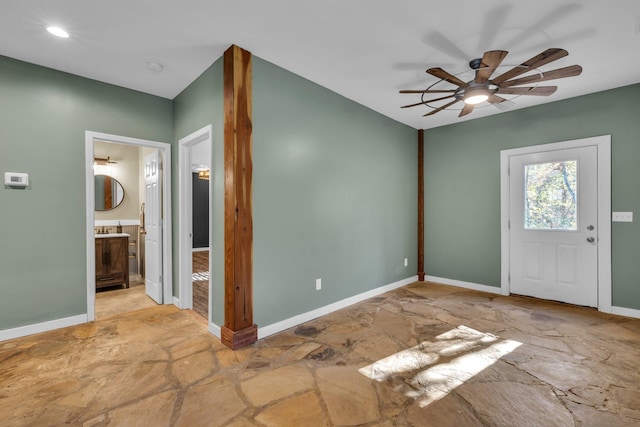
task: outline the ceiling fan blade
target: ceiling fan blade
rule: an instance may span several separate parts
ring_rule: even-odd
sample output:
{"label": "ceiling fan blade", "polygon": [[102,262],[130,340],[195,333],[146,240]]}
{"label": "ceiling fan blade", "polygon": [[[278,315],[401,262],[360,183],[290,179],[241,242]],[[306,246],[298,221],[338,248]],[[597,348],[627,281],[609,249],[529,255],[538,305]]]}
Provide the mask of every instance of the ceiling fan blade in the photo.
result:
{"label": "ceiling fan blade", "polygon": [[429,100],[425,101],[424,102],[424,103],[428,103],[442,100],[454,97],[456,95],[450,95],[448,96],[442,97]]}
{"label": "ceiling fan blade", "polygon": [[507,100],[494,94],[490,94],[487,100],[487,102],[491,103],[492,104],[501,103]]}
{"label": "ceiling fan blade", "polygon": [[443,110],[456,103],[460,101],[456,99],[457,100],[455,100],[440,107],[422,116],[424,117],[432,115],[438,113],[438,112]]}
{"label": "ceiling fan blade", "polygon": [[454,90],[432,90],[426,89],[424,90],[401,90],[398,92],[402,94],[423,93],[452,93],[456,91]]}
{"label": "ceiling fan blade", "polygon": [[501,50],[494,50],[492,51],[488,51],[484,53],[480,67],[477,71],[476,76],[475,83],[486,83],[491,75],[495,70],[502,62],[509,52]]}
{"label": "ceiling fan blade", "polygon": [[407,105],[400,107],[402,108],[406,108],[415,106],[425,104],[432,102],[438,101],[454,97],[456,95],[451,95],[443,97],[442,97],[425,101],[414,104]]}
{"label": "ceiling fan blade", "polygon": [[525,73],[530,70],[561,58],[568,55],[567,50],[556,48],[550,48],[517,66],[497,77],[493,81],[496,85]]}
{"label": "ceiling fan blade", "polygon": [[431,68],[426,71],[427,73],[446,81],[455,85],[462,87],[466,87],[469,85],[441,68],[437,67],[438,68]]}
{"label": "ceiling fan blade", "polygon": [[416,103],[402,106],[399,108],[407,108],[416,106],[420,105],[424,105],[424,102],[420,102]]}
{"label": "ceiling fan blade", "polygon": [[500,85],[503,88],[550,80],[575,76],[580,75],[582,71],[582,67],[578,65],[574,65],[554,70],[517,79],[504,82]]}
{"label": "ceiling fan blade", "polygon": [[465,104],[458,117],[462,117],[472,112],[474,108],[474,105],[472,104]]}
{"label": "ceiling fan blade", "polygon": [[527,95],[548,96],[552,94],[557,90],[557,86],[539,86],[537,87],[514,87],[500,88],[497,92],[498,94],[519,95]]}

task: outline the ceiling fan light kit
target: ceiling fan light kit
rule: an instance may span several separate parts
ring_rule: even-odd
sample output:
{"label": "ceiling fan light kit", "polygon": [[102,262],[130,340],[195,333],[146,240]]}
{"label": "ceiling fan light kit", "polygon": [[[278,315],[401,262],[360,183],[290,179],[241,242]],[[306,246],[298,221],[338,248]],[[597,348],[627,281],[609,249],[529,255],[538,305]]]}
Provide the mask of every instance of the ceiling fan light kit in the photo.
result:
{"label": "ceiling fan light kit", "polygon": [[480,85],[476,86],[471,86],[467,87],[464,91],[463,100],[465,104],[476,105],[481,103],[487,101],[489,97],[489,93],[488,89],[483,86],[485,85]]}
{"label": "ceiling fan light kit", "polygon": [[[462,117],[472,112],[475,106],[484,102],[496,105],[507,100],[500,95],[516,95],[550,96],[557,90],[557,86],[537,86],[540,82],[549,80],[576,76],[581,74],[583,68],[578,65],[569,66],[546,72],[540,72],[537,68],[568,55],[567,50],[556,48],[550,48],[492,79],[492,75],[501,64],[509,52],[501,50],[486,51],[482,58],[478,58],[469,62],[469,66],[475,73],[475,78],[467,83],[439,67],[427,69],[427,73],[441,79],[424,90],[401,90],[400,93],[410,93],[421,94],[420,102],[400,107],[405,108],[421,105],[425,105],[433,109],[423,116],[429,116],[439,112],[461,101],[465,104],[458,117]],[[434,86],[443,82],[454,86],[450,89],[433,89]],[[429,104],[451,98],[454,99],[439,107]],[[424,99],[427,94],[449,94],[432,99]],[[515,78],[532,71],[532,74],[519,78]],[[535,86],[518,87],[526,84],[535,84]]]}

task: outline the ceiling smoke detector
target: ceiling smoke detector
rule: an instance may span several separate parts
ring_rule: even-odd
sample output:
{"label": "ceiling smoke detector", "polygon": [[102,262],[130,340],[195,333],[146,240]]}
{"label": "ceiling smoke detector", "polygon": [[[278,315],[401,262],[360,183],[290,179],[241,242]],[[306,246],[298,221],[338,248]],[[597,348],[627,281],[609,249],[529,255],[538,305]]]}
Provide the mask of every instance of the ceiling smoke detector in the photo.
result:
{"label": "ceiling smoke detector", "polygon": [[161,73],[163,70],[163,66],[161,63],[153,61],[150,61],[146,63],[146,65],[147,69],[155,73]]}

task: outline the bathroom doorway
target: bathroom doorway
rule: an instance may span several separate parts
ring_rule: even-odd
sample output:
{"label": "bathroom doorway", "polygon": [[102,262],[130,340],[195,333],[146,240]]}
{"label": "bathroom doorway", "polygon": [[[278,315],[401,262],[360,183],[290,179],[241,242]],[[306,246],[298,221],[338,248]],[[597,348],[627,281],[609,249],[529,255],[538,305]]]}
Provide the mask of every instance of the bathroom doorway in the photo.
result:
{"label": "bathroom doorway", "polygon": [[212,223],[211,204],[213,188],[211,181],[213,176],[211,172],[212,158],[212,126],[209,125],[179,140],[179,156],[180,210],[179,231],[180,307],[184,309],[192,309],[210,323],[211,294],[210,280],[212,268]]}
{"label": "bathroom doorway", "polygon": [[[96,299],[100,299],[100,318],[154,305],[173,303],[171,253],[171,161],[170,144],[87,131],[85,140],[86,166],[87,284],[87,308],[88,320],[95,320],[97,316]],[[112,216],[96,210],[96,195],[102,191],[101,186],[95,185],[94,166],[98,162],[111,169],[102,172],[104,176],[118,178],[126,182],[122,189],[121,205],[115,208]],[[96,256],[97,248],[105,247],[123,237],[128,241],[126,278],[115,266],[112,260],[114,251],[106,256]],[[103,292],[96,296],[98,288],[109,290],[107,305]],[[105,271],[103,262],[116,269],[116,273]],[[151,203],[146,203],[146,198],[155,196]],[[104,156],[105,152],[118,154],[114,156]],[[113,277],[115,286],[112,290],[110,286]],[[145,157],[156,160],[147,162]],[[149,235],[148,229],[154,232]]]}

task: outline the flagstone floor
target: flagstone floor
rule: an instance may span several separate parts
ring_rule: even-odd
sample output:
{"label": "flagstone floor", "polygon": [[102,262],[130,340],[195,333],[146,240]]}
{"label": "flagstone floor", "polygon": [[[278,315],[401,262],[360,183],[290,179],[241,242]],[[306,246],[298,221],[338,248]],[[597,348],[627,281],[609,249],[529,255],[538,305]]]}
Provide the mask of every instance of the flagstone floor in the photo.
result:
{"label": "flagstone floor", "polygon": [[95,322],[0,343],[0,426],[305,426],[640,426],[640,320],[599,313],[595,310],[521,297],[506,297],[428,283],[415,283],[264,339],[243,350],[232,352],[207,332],[205,323],[189,312],[170,306],[156,306]]}

